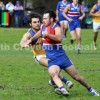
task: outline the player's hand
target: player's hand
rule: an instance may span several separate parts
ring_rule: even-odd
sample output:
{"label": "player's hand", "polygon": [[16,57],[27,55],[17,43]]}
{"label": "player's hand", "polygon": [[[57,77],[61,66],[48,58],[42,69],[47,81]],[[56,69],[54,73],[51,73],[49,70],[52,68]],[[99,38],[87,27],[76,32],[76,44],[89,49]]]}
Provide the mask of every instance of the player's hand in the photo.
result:
{"label": "player's hand", "polygon": [[28,48],[30,46],[26,44],[21,48]]}
{"label": "player's hand", "polygon": [[26,48],[30,46],[26,44],[26,42],[23,43],[20,43],[20,45],[22,48]]}
{"label": "player's hand", "polygon": [[68,21],[71,22],[74,20],[70,18],[69,19],[68,17]]}
{"label": "player's hand", "polygon": [[56,17],[56,21],[59,21],[59,17]]}
{"label": "player's hand", "polygon": [[80,18],[79,16],[79,20],[82,20],[83,19],[82,15]]}
{"label": "player's hand", "polygon": [[45,30],[44,34],[43,34],[45,38],[48,37],[48,32],[46,31]]}
{"label": "player's hand", "polygon": [[26,42],[26,46],[29,45],[30,47],[31,41],[32,43],[31,39]]}

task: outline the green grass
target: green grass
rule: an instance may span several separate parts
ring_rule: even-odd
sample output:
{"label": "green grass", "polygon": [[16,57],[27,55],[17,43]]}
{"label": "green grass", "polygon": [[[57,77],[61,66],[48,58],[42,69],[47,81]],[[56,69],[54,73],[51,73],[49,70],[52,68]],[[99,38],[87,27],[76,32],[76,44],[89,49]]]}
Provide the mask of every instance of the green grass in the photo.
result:
{"label": "green grass", "polygon": [[[95,97],[91,96],[87,90],[85,88],[75,81],[67,74],[63,71],[62,70],[63,75],[72,81],[73,81],[74,85],[75,86],[71,89],[68,89],[70,96],[68,97],[66,97],[58,95],[54,92],[54,88],[48,85],[49,76],[47,71],[48,70],[38,64],[33,60],[33,55],[31,49],[32,48],[25,50],[21,49],[18,45],[23,35],[27,30],[28,29],[21,28],[23,29],[5,28],[0,28],[0,100],[68,100],[100,100],[100,97]],[[97,47],[98,48],[95,52],[93,49],[93,31],[89,29],[87,30],[82,30],[82,46],[85,47],[81,50],[81,54],[78,55],[74,49],[72,50],[71,51],[68,47],[71,47],[70,44],[69,39],[70,41],[70,36],[68,32],[68,36],[67,40],[63,41],[63,45],[65,45],[67,46],[66,52],[73,62],[76,67],[79,74],[85,77],[92,86],[100,93],[100,38],[98,36]],[[76,43],[78,42],[75,42],[73,46],[72,47],[77,46],[76,45]],[[90,46],[90,49],[88,49],[88,46]],[[92,51],[91,49],[92,47]]]}

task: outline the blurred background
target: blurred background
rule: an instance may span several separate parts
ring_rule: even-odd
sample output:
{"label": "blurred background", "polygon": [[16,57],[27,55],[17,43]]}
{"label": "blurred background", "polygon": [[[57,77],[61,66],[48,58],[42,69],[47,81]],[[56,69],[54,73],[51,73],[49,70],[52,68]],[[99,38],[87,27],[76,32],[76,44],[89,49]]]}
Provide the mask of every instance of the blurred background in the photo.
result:
{"label": "blurred background", "polygon": [[[0,3],[0,26],[3,27],[17,27],[15,28],[20,27],[26,27],[28,26],[26,21],[27,19],[27,15],[32,12],[37,12],[42,15],[45,10],[48,9],[56,10],[56,6],[59,0],[1,0]],[[20,10],[20,17],[19,15],[20,19],[20,21],[21,22],[17,23],[16,17],[15,19],[16,11],[17,10],[10,11],[9,9],[11,8],[8,6],[9,7],[7,10],[7,5],[10,1],[13,5],[14,6],[16,6],[16,3],[19,2],[20,2],[20,5],[24,8]],[[88,12],[89,14],[89,11],[93,5],[98,1],[96,0],[92,0],[92,3],[91,0],[79,0],[80,5],[82,2],[82,1],[86,1],[85,2],[89,9]],[[90,22],[92,20],[90,19],[85,20]],[[73,1],[71,0],[67,0],[71,2]],[[16,25],[18,24],[19,24],[20,25]]]}

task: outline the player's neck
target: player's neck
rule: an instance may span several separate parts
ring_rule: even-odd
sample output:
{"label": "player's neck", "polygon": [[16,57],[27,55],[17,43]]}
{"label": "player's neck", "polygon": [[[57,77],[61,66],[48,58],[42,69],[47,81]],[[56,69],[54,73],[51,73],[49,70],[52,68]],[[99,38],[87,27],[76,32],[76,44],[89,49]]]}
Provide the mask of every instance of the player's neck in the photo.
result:
{"label": "player's neck", "polygon": [[100,6],[100,3],[97,4]]}
{"label": "player's neck", "polygon": [[36,33],[40,30],[34,29],[32,27],[32,30]]}
{"label": "player's neck", "polygon": [[66,4],[67,1],[62,1],[63,4]]}
{"label": "player's neck", "polygon": [[73,3],[74,7],[77,7],[78,4],[77,3]]}
{"label": "player's neck", "polygon": [[52,22],[50,26],[52,26],[53,27],[55,23],[56,22]]}

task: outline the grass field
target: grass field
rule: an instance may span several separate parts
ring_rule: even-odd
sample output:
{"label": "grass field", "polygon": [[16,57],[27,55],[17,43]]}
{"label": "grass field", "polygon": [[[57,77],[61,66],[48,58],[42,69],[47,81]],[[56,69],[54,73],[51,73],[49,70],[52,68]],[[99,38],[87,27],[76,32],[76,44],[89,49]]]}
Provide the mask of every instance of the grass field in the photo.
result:
{"label": "grass field", "polygon": [[[57,94],[54,92],[54,88],[48,85],[49,76],[47,71],[48,70],[38,64],[33,60],[33,55],[31,49],[32,48],[24,50],[19,47],[19,43],[21,39],[23,34],[28,30],[23,28],[22,29],[6,28],[0,28],[0,100],[100,100],[100,97],[95,97],[91,96],[87,90],[85,88],[75,81],[67,74],[63,71],[62,72],[64,76],[70,79],[74,83],[74,87],[72,89],[68,89],[70,96],[68,97],[61,96]],[[84,76],[93,87],[100,93],[100,33],[99,35],[97,43],[97,50],[93,50],[93,34],[92,30],[88,30],[82,30],[82,47],[81,54],[77,54],[75,49],[76,43],[75,41],[74,45],[70,45],[70,36],[68,32],[68,35],[67,40],[62,41],[66,51],[66,52],[73,62],[77,69],[80,75]],[[66,44],[67,48],[65,46]]]}

